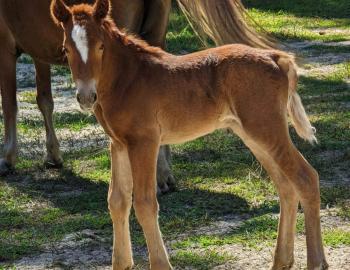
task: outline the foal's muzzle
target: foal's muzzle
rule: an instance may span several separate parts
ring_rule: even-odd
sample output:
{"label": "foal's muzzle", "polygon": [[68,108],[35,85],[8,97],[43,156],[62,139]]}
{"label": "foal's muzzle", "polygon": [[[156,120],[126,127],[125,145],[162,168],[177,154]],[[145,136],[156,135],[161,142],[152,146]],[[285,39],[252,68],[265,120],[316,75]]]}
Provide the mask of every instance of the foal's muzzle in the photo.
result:
{"label": "foal's muzzle", "polygon": [[92,104],[92,105],[96,102],[97,98],[97,94],[95,93],[91,93],[89,97],[83,97],[85,96],[78,93],[76,97],[78,102],[82,105],[86,106],[87,105]]}
{"label": "foal's muzzle", "polygon": [[81,82],[83,81],[78,81],[77,84],[77,92],[76,97],[78,102],[80,106],[83,110],[91,110],[96,102],[97,100],[97,96],[95,82],[91,81],[87,83]]}
{"label": "foal's muzzle", "polygon": [[91,93],[90,95],[86,96],[79,93],[77,93],[76,97],[79,104],[81,108],[81,109],[86,110],[90,110],[92,109],[94,105],[97,100],[97,94],[95,93]]}

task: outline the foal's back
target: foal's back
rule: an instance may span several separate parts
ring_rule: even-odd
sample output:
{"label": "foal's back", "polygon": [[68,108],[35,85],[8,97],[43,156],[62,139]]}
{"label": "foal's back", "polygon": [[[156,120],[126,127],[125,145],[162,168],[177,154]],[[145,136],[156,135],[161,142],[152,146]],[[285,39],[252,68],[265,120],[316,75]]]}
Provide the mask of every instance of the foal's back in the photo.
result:
{"label": "foal's back", "polygon": [[230,127],[250,121],[252,114],[256,112],[256,118],[260,117],[262,123],[274,114],[281,114],[281,102],[286,108],[288,93],[288,78],[286,73],[278,63],[282,57],[289,59],[288,55],[280,51],[255,49],[242,45],[229,45],[180,56],[175,56],[167,54],[153,60],[151,65],[145,73],[145,79],[139,83],[147,86],[143,88],[149,95],[147,99],[141,98],[142,102],[154,103],[159,107],[158,118],[162,127],[163,136],[165,143],[177,143],[193,139],[211,132],[216,129]]}

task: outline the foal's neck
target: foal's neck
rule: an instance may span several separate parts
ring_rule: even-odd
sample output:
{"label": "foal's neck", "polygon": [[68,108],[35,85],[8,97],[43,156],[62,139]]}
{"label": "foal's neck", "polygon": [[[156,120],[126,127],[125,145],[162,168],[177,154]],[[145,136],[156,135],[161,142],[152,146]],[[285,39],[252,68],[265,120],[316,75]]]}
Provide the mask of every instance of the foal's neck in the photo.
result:
{"label": "foal's neck", "polygon": [[162,49],[150,46],[145,42],[133,36],[125,34],[115,27],[113,23],[107,21],[107,26],[104,27],[106,32],[105,50],[105,54],[103,62],[102,75],[102,85],[104,90],[111,91],[123,91],[122,87],[126,85],[131,81],[138,79],[136,78],[140,73],[140,69],[145,68],[155,59],[163,56],[167,54]]}

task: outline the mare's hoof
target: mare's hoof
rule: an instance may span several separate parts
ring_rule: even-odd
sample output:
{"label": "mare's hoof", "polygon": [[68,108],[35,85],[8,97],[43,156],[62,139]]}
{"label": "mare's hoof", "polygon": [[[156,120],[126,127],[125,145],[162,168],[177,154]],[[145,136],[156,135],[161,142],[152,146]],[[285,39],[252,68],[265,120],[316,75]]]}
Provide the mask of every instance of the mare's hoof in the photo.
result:
{"label": "mare's hoof", "polygon": [[274,265],[269,269],[272,270],[288,270],[293,268],[294,263],[294,259],[292,259],[290,263],[286,263],[284,264],[280,263],[276,263],[275,261]]}
{"label": "mare's hoof", "polygon": [[176,182],[174,177],[170,172],[169,175],[163,179],[163,181],[158,180],[158,194],[165,194],[169,192],[175,191],[176,186]]}
{"label": "mare's hoof", "polygon": [[9,163],[3,159],[0,159],[0,176],[4,176],[8,175],[14,171],[14,167]]}
{"label": "mare's hoof", "polygon": [[62,158],[55,159],[51,158],[46,158],[45,163],[44,161],[44,166],[47,168],[59,169],[63,167],[63,162]]}

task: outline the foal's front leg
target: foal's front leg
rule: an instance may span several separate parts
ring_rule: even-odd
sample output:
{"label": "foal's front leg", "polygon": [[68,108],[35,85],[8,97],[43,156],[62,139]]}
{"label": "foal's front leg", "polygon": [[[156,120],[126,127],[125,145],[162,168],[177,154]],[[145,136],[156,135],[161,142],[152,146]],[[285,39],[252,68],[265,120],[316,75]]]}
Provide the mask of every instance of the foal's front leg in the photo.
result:
{"label": "foal's front leg", "polygon": [[129,217],[132,200],[132,178],[129,157],[126,147],[112,142],[111,147],[112,178],[111,181],[108,196],[108,203],[111,216],[113,222],[114,236],[112,264],[113,266],[113,270],[120,270],[131,269],[133,265],[132,253],[129,226]]}
{"label": "foal's front leg", "polygon": [[134,203],[135,214],[144,232],[148,248],[151,268],[153,270],[163,270],[172,269],[161,235],[158,222],[158,210],[159,208],[156,195],[156,163],[159,146],[158,142],[154,140],[143,139],[136,142],[135,141],[128,147],[129,155],[131,163],[133,179]]}

